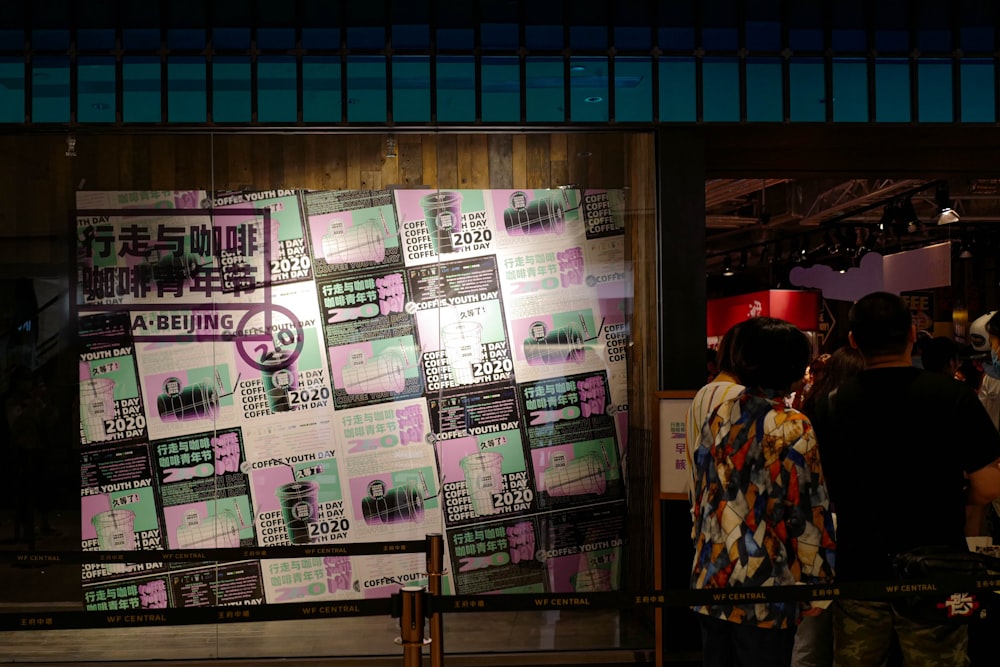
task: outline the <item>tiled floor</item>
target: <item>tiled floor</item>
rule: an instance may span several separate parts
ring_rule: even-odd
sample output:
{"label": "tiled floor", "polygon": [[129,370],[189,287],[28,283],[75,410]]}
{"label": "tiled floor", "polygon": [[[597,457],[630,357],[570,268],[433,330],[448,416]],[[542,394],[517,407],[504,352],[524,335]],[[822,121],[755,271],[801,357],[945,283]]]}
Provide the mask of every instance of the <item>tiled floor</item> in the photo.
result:
{"label": "tiled floor", "polygon": [[[287,664],[325,664],[402,665],[402,649],[392,641],[400,634],[397,619],[374,617],[313,620],[118,629],[0,632],[0,662],[58,665],[109,663],[119,665],[156,660],[161,665],[174,661],[202,665],[220,660],[228,666],[282,660]],[[652,625],[630,612],[596,610],[592,611],[502,612],[446,615],[444,619],[445,665],[482,666],[554,664],[652,664],[654,649]],[[80,566],[66,565],[23,568],[0,562],[0,614],[31,609],[47,611],[81,609]],[[36,548],[44,550],[68,550],[79,544],[72,516],[53,515],[53,524],[60,534],[40,537]],[[8,516],[0,514],[0,549],[23,549],[23,545],[9,544],[11,527]]]}

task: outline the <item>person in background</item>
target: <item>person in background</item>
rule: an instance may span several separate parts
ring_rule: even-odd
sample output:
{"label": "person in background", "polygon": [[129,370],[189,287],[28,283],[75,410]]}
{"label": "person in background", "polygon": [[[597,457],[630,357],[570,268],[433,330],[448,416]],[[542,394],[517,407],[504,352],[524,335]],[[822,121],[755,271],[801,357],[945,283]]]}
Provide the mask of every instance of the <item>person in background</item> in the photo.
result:
{"label": "person in background", "polygon": [[[777,586],[833,581],[833,524],[819,454],[810,422],[803,414],[783,404],[792,383],[803,376],[811,349],[807,337],[791,323],[762,316],[743,322],[733,342],[732,367],[744,390],[729,392],[709,413],[703,426],[694,433],[701,434],[694,455],[692,502],[695,550],[691,578],[691,588],[738,590],[742,587]],[[797,602],[742,603],[730,602],[696,607],[702,631],[703,665],[714,667],[789,667],[796,629],[802,613],[815,614],[820,608]]]}
{"label": "person in background", "polygon": [[[793,667],[831,667],[833,663],[833,633],[832,612],[824,610],[815,616],[804,617],[796,632],[792,663]],[[811,390],[805,399],[801,410],[808,418],[814,414],[816,403],[828,400],[829,394],[862,371],[864,363],[859,351],[847,345],[837,349],[832,355],[828,355],[821,378],[813,384]],[[824,442],[819,441],[820,451],[825,452]],[[833,514],[836,527],[836,510],[834,497]]]}
{"label": "person in background", "polygon": [[959,366],[958,346],[951,338],[943,337],[935,337],[923,344],[923,368],[928,371],[942,374],[954,378]]}
{"label": "person in background", "polygon": [[810,362],[801,381],[793,384],[794,395],[790,406],[800,410],[806,399],[811,392],[816,383],[822,381],[825,373],[825,367],[832,355],[824,353],[818,356]]}
{"label": "person in background", "polygon": [[1000,428],[1000,361],[998,361],[998,350],[1000,350],[1000,320],[998,316],[999,311],[992,311],[977,318],[970,326],[970,341],[977,352],[988,354],[982,363],[983,375],[978,390],[978,396],[988,413],[995,428]]}
{"label": "person in background", "polygon": [[[894,578],[892,557],[919,546],[938,545],[966,549],[967,506],[984,506],[1000,495],[1000,437],[976,397],[962,385],[939,374],[913,368],[910,354],[917,337],[907,305],[898,295],[877,291],[857,301],[849,312],[850,342],[863,354],[865,370],[839,387],[831,399],[816,402],[812,417],[821,446],[831,494],[837,513],[837,582],[888,581]],[[925,626],[897,614],[890,601],[838,599],[833,606],[835,663],[840,667],[877,667],[885,663],[895,633],[905,666],[963,666],[967,665],[968,626]]]}

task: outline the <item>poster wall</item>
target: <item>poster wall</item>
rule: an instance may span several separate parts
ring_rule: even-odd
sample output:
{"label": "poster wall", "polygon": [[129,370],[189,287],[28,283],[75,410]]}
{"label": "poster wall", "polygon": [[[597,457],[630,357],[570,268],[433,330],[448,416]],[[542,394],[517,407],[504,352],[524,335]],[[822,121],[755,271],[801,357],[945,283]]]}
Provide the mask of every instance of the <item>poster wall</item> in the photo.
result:
{"label": "poster wall", "polygon": [[[616,590],[620,582],[627,516],[623,470],[628,419],[626,362],[632,294],[624,257],[624,193],[610,190],[398,190],[390,191],[78,192],[76,217],[80,406],[82,549],[117,551],[395,542],[444,533],[448,560],[443,590],[459,594]],[[84,566],[84,603],[94,610],[261,604],[388,597],[402,584],[425,582],[423,555],[310,556],[230,562],[110,563]]]}

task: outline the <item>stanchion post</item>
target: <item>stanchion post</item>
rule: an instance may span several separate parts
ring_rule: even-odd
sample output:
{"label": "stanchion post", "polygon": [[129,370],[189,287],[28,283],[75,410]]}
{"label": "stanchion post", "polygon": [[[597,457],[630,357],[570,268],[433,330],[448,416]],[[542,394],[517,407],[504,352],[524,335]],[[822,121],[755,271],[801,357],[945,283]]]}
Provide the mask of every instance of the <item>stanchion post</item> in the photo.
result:
{"label": "stanchion post", "polygon": [[[442,587],[443,565],[444,558],[443,549],[443,535],[438,533],[431,533],[426,536],[427,544],[426,552],[428,581],[428,591],[436,600],[440,598]],[[443,616],[439,611],[433,611],[429,618],[430,640],[430,667],[443,667],[444,663],[443,630]]]}
{"label": "stanchion post", "polygon": [[425,617],[424,612],[424,601],[425,588],[417,586],[407,586],[401,588],[401,604],[400,623],[401,633],[400,642],[403,648],[404,667],[421,667],[422,661],[422,649],[425,643],[423,634]]}

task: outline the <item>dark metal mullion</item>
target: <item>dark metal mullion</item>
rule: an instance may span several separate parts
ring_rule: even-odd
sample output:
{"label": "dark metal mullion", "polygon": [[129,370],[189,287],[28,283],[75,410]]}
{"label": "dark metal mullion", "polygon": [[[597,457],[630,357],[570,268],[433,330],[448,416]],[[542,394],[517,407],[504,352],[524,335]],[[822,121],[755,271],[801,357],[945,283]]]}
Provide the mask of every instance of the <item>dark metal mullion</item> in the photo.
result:
{"label": "dark metal mullion", "polygon": [[115,124],[124,124],[124,79],[123,46],[123,29],[120,23],[115,28],[115,49],[114,53],[115,61]]}
{"label": "dark metal mullion", "polygon": [[917,124],[919,120],[919,72],[918,67],[919,57],[918,22],[913,3],[906,3],[906,11],[910,11],[908,26],[909,49],[908,58],[908,67],[910,78],[909,94],[910,98],[910,124]]}
{"label": "dark metal mullion", "polygon": [[79,90],[78,67],[78,36],[77,3],[71,3],[70,8],[70,26],[69,35],[70,39],[68,52],[69,62],[70,91],[69,96],[70,111],[69,124],[72,127],[77,124],[78,114],[78,94]]}
{"label": "dark metal mullion", "polygon": [[430,124],[437,125],[437,102],[438,98],[437,87],[437,68],[439,56],[437,44],[437,10],[436,3],[430,2],[428,21],[429,37],[429,70],[430,92]]}
{"label": "dark metal mullion", "polygon": [[473,52],[474,64],[475,108],[475,124],[482,124],[482,101],[483,95],[482,84],[483,80],[482,71],[483,64],[482,49],[482,27],[481,5],[476,2],[475,9],[475,19]]}
{"label": "dark metal mullion", "polygon": [[303,79],[304,73],[304,65],[303,67],[304,54],[302,34],[302,28],[304,21],[304,10],[302,1],[297,1],[295,5],[296,18],[294,27],[295,35],[295,44],[293,52],[295,60],[296,95],[296,124],[300,126],[304,124],[304,83]]}
{"label": "dark metal mullion", "polygon": [[205,48],[203,52],[205,59],[206,101],[206,120],[209,125],[214,125],[214,84],[213,86],[214,72],[213,61],[215,52],[214,45],[214,22],[211,15],[211,3],[206,1],[204,12],[206,39]]}
{"label": "dark metal mullion", "polygon": [[169,52],[167,34],[168,36],[168,3],[164,2],[160,6],[160,44],[159,55],[161,67],[161,123],[166,124],[169,122],[168,112],[169,82],[169,71],[168,64]]}
{"label": "dark metal mullion", "polygon": [[25,92],[24,105],[25,125],[29,126],[33,125],[33,59],[31,28],[27,24],[24,30],[24,51],[25,55],[24,72],[24,80]]}
{"label": "dark metal mullion", "polygon": [[[662,54],[658,39],[660,20],[659,3],[651,3],[650,31],[651,43],[653,46],[650,51],[652,79],[652,116],[654,124],[660,123],[660,102],[659,97],[660,87],[659,83],[660,79],[660,58]],[[658,140],[660,135],[658,133],[655,138]]]}
{"label": "dark metal mullion", "polygon": [[703,24],[702,17],[703,5],[697,2],[694,16],[695,48],[693,55],[695,59],[695,70],[696,122],[700,123],[704,121],[704,78],[703,70],[705,51],[703,44]]}
{"label": "dark metal mullion", "polygon": [[993,53],[994,75],[993,79],[994,87],[994,124],[1000,122],[1000,51],[997,50],[997,45],[1000,44],[1000,23],[995,15],[994,20],[994,49]]}
{"label": "dark metal mullion", "polygon": [[259,92],[258,79],[258,64],[257,62],[259,53],[257,35],[259,20],[257,8],[259,4],[252,2],[250,9],[251,18],[250,33],[250,62],[251,124],[255,125],[259,123],[258,116],[258,96]]}
{"label": "dark metal mullion", "polygon": [[518,49],[517,49],[519,69],[520,86],[522,93],[519,98],[519,111],[520,123],[527,124],[527,96],[528,92],[526,63],[528,50],[526,43],[526,18],[525,3],[518,3]]}
{"label": "dark metal mullion", "polygon": [[617,53],[616,44],[614,37],[615,33],[615,17],[613,11],[609,11],[609,15],[607,41],[609,45],[606,55],[606,59],[608,86],[607,94],[608,119],[608,123],[615,123],[615,58]]}
{"label": "dark metal mullion", "polygon": [[828,2],[824,5],[823,24],[824,49],[823,56],[824,67],[825,123],[834,123],[834,107],[833,62],[833,43],[832,10]]}
{"label": "dark metal mullion", "polygon": [[960,23],[960,3],[951,3],[950,20],[951,48],[950,55],[952,74],[952,101],[953,123],[960,123],[962,118],[961,91],[961,64]]}
{"label": "dark metal mullion", "polygon": [[348,70],[347,63],[349,55],[347,40],[347,30],[348,26],[347,15],[347,10],[348,2],[341,3],[339,32],[340,30],[340,45],[339,50],[341,73],[342,115],[340,123],[342,126],[348,124],[349,112],[349,107]]}

